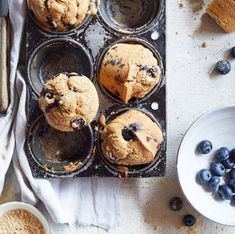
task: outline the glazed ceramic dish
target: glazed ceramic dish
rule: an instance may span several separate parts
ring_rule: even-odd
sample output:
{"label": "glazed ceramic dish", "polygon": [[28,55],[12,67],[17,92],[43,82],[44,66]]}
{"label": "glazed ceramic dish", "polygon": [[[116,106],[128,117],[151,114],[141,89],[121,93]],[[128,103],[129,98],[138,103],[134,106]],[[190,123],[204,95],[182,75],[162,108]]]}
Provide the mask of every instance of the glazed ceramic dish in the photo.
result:
{"label": "glazed ceramic dish", "polygon": [[21,209],[25,210],[31,213],[40,221],[44,228],[46,234],[52,234],[52,233],[50,229],[49,225],[47,221],[41,212],[36,208],[28,204],[21,202],[7,202],[9,203],[5,203],[1,205],[0,206],[0,216],[1,216],[5,213],[12,210]]}
{"label": "glazed ceramic dish", "polygon": [[[235,226],[235,206],[228,200],[215,199],[212,193],[207,191],[200,185],[196,181],[196,175],[199,170],[206,168],[208,168],[214,156],[215,151],[220,147],[225,146],[231,149],[235,148],[235,106],[227,106],[212,111],[201,116],[189,129],[185,135],[179,149],[178,154],[177,164],[178,178],[183,192],[188,200],[194,208],[204,216],[216,222],[226,225]],[[196,150],[197,144],[201,141],[207,139],[211,141],[213,145],[213,149],[208,155],[198,154]]]}

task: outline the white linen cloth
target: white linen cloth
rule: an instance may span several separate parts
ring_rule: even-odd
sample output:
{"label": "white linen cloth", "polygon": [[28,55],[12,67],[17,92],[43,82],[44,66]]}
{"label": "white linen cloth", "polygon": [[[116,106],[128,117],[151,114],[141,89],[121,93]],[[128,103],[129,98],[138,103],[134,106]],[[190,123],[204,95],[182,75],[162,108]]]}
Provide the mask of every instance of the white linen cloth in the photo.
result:
{"label": "white linen cloth", "polygon": [[55,222],[60,223],[68,223],[70,224],[77,223],[81,225],[93,225],[108,229],[120,223],[120,203],[119,198],[120,180],[108,178],[81,178],[59,179],[33,179],[31,172],[24,150],[24,144],[25,140],[27,123],[25,110],[26,106],[26,87],[25,82],[18,68],[19,57],[23,33],[25,18],[25,0],[9,0],[9,12],[12,30],[12,43],[10,61],[10,84],[11,102],[6,115],[0,117],[0,191],[1,193],[4,185],[4,179],[11,160],[13,155],[14,161],[14,167],[21,191],[21,195],[22,201],[35,205],[39,199],[42,201]]}

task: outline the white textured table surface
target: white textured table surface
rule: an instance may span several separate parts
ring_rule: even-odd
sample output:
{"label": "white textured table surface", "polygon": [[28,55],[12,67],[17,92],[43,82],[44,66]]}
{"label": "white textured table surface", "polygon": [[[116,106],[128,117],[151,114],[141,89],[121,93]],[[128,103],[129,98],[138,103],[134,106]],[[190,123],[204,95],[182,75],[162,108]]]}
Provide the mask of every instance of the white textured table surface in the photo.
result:
{"label": "white textured table surface", "polygon": [[[177,0],[167,0],[167,104],[168,138],[167,167],[167,172],[164,178],[122,180],[121,193],[122,215],[123,219],[120,227],[116,227],[109,231],[110,234],[122,234],[180,233],[190,233],[194,234],[201,233],[235,233],[235,228],[223,226],[212,222],[202,217],[189,206],[185,200],[183,209],[178,212],[172,212],[168,207],[168,201],[171,197],[176,195],[183,196],[178,185],[176,174],[176,162],[177,150],[183,136],[187,129],[194,120],[203,113],[209,110],[222,105],[235,104],[235,59],[232,60],[229,56],[229,49],[235,45],[235,34],[226,34],[209,18],[203,14],[202,5],[203,0],[184,0],[184,8],[179,8],[179,4]],[[70,234],[77,233],[82,234],[107,233],[104,230],[93,227],[80,227],[60,225],[56,225],[51,221],[52,226],[55,234]],[[223,76],[216,76],[212,71],[214,65],[219,59],[228,58],[231,60],[232,70],[229,75]],[[187,228],[182,225],[182,216],[187,213],[193,213],[197,219],[197,224],[192,228]],[[16,191],[12,191],[8,188],[6,188],[0,202],[15,198]],[[208,42],[208,48],[202,48],[203,42]],[[8,181],[13,181],[9,177]]]}

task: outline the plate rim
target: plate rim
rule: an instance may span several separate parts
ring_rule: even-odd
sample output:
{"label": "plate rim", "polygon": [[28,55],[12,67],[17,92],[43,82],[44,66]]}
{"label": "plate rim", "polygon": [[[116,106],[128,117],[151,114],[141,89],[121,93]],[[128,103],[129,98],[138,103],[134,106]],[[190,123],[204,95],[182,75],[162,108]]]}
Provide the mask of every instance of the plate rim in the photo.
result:
{"label": "plate rim", "polygon": [[234,108],[235,110],[235,104],[230,104],[232,105],[224,105],[210,110],[200,115],[199,116],[199,117],[194,120],[187,129],[181,141],[177,151],[176,166],[177,173],[177,177],[178,183],[182,192],[184,196],[184,197],[193,209],[194,209],[200,214],[204,217],[216,223],[232,227],[235,227],[235,222],[234,220],[234,224],[221,222],[217,220],[214,220],[206,215],[202,213],[194,206],[186,195],[182,185],[181,182],[179,174],[179,160],[181,147],[191,129],[201,120],[205,117],[215,112],[222,111],[227,109]]}

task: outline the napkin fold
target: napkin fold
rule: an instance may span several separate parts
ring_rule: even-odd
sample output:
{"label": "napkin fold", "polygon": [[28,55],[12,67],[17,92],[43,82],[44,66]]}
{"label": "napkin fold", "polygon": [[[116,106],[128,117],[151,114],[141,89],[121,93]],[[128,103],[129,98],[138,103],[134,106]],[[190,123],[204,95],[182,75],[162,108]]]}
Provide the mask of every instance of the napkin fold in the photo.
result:
{"label": "napkin fold", "polygon": [[25,19],[25,0],[9,0],[9,12],[12,30],[12,41],[10,63],[10,84],[11,102],[6,115],[0,117],[0,190],[2,193],[5,175],[9,166],[12,156],[16,176],[20,186],[22,201],[35,205],[39,200],[42,201],[55,222],[72,224],[77,223],[81,225],[92,225],[107,229],[120,224],[121,219],[120,210],[119,192],[120,188],[120,180],[115,178],[85,178],[51,179],[34,179],[31,172],[24,149],[27,123],[26,112],[26,92],[27,88],[21,71],[18,67],[21,44],[24,36],[23,32]]}

